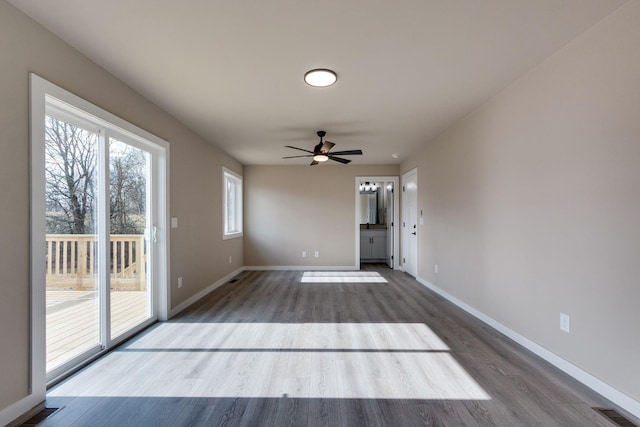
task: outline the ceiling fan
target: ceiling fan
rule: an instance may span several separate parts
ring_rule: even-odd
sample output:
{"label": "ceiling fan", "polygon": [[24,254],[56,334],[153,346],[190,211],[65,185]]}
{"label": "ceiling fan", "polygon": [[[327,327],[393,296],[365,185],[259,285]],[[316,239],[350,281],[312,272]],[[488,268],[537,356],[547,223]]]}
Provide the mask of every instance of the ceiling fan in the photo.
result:
{"label": "ceiling fan", "polygon": [[350,160],[335,156],[352,155],[361,155],[363,154],[362,150],[353,150],[341,151],[330,153],[330,150],[336,145],[332,142],[328,141],[323,141],[324,136],[326,135],[326,131],[318,131],[317,134],[320,138],[320,142],[314,147],[313,151],[291,146],[284,146],[286,147],[306,152],[311,154],[303,155],[282,157],[285,159],[307,157],[312,157],[313,159],[310,165],[311,166],[331,160],[344,164],[348,164],[352,161]]}

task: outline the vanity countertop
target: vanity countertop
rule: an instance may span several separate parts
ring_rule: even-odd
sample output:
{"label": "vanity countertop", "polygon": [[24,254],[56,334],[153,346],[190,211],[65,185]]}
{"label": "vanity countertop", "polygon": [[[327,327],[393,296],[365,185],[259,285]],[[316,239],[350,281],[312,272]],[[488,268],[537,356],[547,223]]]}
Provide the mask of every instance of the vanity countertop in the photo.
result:
{"label": "vanity countertop", "polygon": [[387,229],[387,226],[385,224],[360,224],[360,228],[361,230],[366,229],[378,229],[376,230],[384,229],[382,230]]}

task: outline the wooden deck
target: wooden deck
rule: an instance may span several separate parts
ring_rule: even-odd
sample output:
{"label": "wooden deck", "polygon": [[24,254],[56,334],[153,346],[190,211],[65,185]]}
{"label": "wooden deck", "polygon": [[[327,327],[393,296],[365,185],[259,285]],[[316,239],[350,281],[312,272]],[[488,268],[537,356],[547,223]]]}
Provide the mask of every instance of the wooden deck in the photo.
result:
{"label": "wooden deck", "polygon": [[[94,291],[75,291],[50,289],[46,293],[46,345],[47,351],[46,360],[47,372],[98,344],[99,340],[98,301]],[[147,291],[111,291],[112,315],[112,337],[116,337],[147,318]]]}

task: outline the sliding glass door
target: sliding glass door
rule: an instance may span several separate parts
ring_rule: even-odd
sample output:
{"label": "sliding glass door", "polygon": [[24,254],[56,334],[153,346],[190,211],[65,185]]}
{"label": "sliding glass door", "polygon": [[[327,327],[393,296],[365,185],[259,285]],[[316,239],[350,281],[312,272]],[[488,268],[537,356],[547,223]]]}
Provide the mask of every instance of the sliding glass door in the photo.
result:
{"label": "sliding glass door", "polygon": [[[44,327],[46,381],[52,380],[88,359],[113,346],[157,319],[159,300],[166,304],[166,298],[161,298],[159,283],[166,281],[166,233],[166,172],[168,144],[42,80],[42,87],[48,87],[61,97],[43,94],[42,118],[35,118],[43,127],[34,127],[34,160],[43,166],[34,165],[34,186],[32,203],[34,207],[33,231],[45,241],[44,256],[34,249],[34,271],[41,272],[44,266],[44,286],[39,284],[39,274],[34,273],[34,291],[37,296],[43,288],[45,312]],[[121,127],[99,117],[98,112],[125,126]],[[44,211],[42,221],[37,216],[39,210]],[[93,111],[75,106],[71,100]]]}
{"label": "sliding glass door", "polygon": [[98,232],[99,214],[98,201],[101,196],[98,184],[99,164],[100,130],[89,123],[64,114],[52,107],[48,111],[45,123],[45,139],[46,269],[46,330],[47,371],[53,371],[73,360],[97,352],[102,346],[100,322],[100,309],[101,305],[99,273],[104,267],[100,262],[99,251],[101,237]]}
{"label": "sliding glass door", "polygon": [[114,138],[110,138],[109,145],[110,229],[109,243],[110,263],[110,335],[113,340],[150,317],[153,309],[151,296],[150,277],[147,273],[150,253],[145,236],[153,237],[153,231],[149,196],[152,192],[149,175],[152,156],[150,152]]}

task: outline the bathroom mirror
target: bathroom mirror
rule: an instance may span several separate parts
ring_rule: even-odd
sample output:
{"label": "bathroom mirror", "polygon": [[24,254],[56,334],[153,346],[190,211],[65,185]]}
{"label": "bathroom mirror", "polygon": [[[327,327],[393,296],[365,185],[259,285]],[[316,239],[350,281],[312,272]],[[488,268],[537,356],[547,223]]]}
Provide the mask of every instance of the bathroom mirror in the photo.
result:
{"label": "bathroom mirror", "polygon": [[365,192],[364,191],[360,193],[360,224],[377,224],[377,192],[373,191]]}

